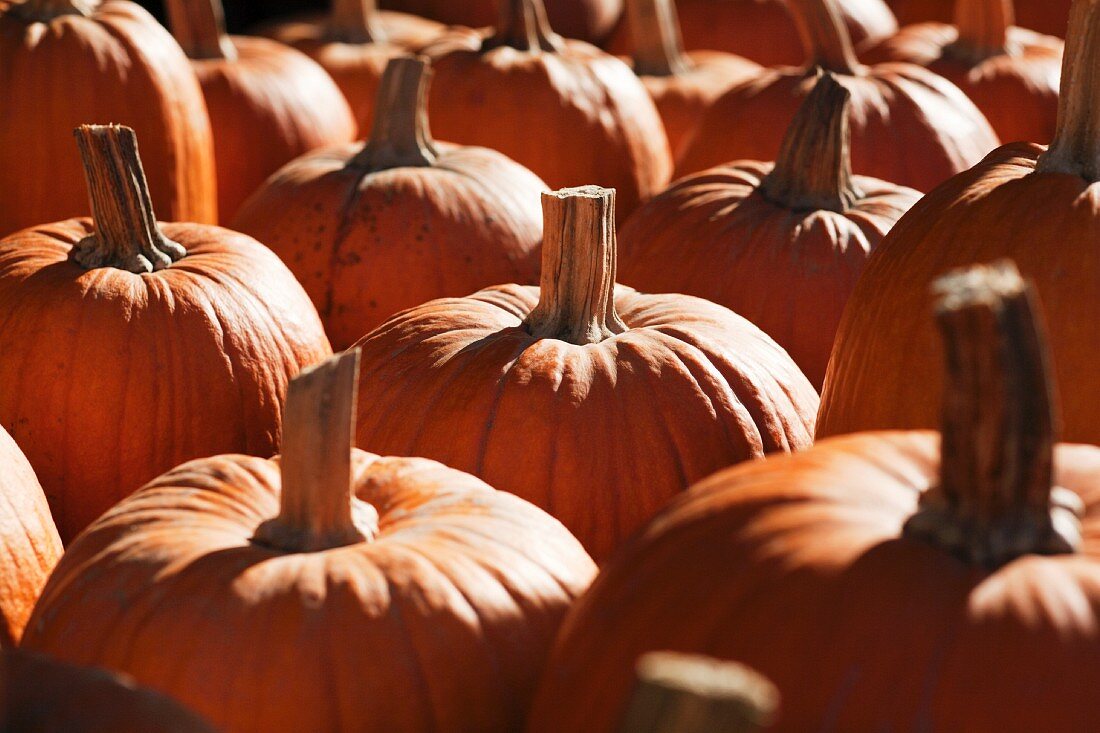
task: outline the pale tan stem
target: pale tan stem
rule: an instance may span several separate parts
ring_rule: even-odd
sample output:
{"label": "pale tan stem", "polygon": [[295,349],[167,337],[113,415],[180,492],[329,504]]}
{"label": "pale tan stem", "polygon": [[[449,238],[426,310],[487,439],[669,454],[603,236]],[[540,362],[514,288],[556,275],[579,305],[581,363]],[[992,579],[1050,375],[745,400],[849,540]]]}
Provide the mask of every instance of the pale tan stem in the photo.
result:
{"label": "pale tan stem", "polygon": [[352,44],[382,43],[387,40],[379,19],[376,0],[333,0],[332,8],[329,17],[327,33],[329,40]]}
{"label": "pale tan stem", "polygon": [[958,38],[948,49],[949,54],[975,65],[989,58],[1006,53],[1008,41],[1008,28],[1014,24],[1014,17],[1012,0],[956,0],[954,22],[958,32]]}
{"label": "pale tan stem", "polygon": [[560,36],[553,32],[548,21],[543,0],[499,0],[500,10],[498,23],[493,33],[484,40],[481,50],[486,51],[505,46],[532,53],[543,52],[556,52],[562,49],[563,42]]}
{"label": "pale tan stem", "polygon": [[231,61],[237,58],[236,50],[226,32],[225,27],[224,9],[221,0],[167,0],[167,9],[172,33],[189,58],[196,60],[218,59]]}
{"label": "pale tan stem", "polygon": [[385,170],[400,167],[431,167],[438,157],[430,132],[427,111],[427,98],[432,72],[425,58],[399,57],[389,61],[380,84],[371,136],[361,152],[352,160],[351,165],[370,171]]}
{"label": "pale tan stem", "polygon": [[101,0],[27,0],[13,6],[10,12],[14,15],[28,22],[48,22],[58,17],[69,15],[91,16],[101,4]]}
{"label": "pale tan stem", "polygon": [[685,73],[692,66],[684,51],[678,16],[674,0],[630,0],[627,5],[629,25],[631,29],[634,47],[633,61],[635,73],[641,76],[670,77]]}

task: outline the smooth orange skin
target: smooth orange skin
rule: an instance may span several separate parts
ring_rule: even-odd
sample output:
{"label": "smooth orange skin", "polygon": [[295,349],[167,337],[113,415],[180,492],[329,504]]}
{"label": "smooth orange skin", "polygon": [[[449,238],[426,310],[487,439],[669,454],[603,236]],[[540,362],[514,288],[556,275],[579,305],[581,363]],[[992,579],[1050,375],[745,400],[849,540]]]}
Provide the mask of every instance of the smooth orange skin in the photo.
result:
{"label": "smooth orange skin", "polygon": [[[715,50],[739,55],[766,66],[798,66],[807,59],[803,44],[785,0],[678,0],[676,4],[685,47],[694,50]],[[890,36],[898,30],[897,22],[883,0],[838,0],[838,9],[854,43],[872,42]],[[631,55],[634,47],[626,15],[606,44],[607,50],[618,55]]]}
{"label": "smooth orange skin", "polygon": [[[52,570],[64,551],[42,489],[28,461],[7,432],[0,428],[0,515],[0,648],[11,648],[18,644],[33,608]],[[0,678],[0,690],[4,682]]]}
{"label": "smooth orange skin", "polygon": [[646,292],[676,292],[700,297],[726,307],[754,323],[786,349],[813,385],[820,389],[843,309],[868,258],[899,218],[920,198],[919,192],[867,177],[854,177],[863,195],[848,212],[794,211],[770,201],[757,189],[774,164],[742,161],[699,173],[681,180],[637,212],[622,229],[619,239],[619,281]]}
{"label": "smooth orange skin", "polygon": [[352,478],[357,498],[373,506],[378,518],[376,539],[321,552],[293,553],[274,550],[250,540],[260,524],[276,515],[281,481],[276,461],[240,456],[222,456],[188,463],[152,482],[101,518],[69,548],[36,610],[24,645],[76,663],[93,663],[129,673],[140,682],[183,701],[227,733],[343,731],[383,732],[512,731],[521,727],[539,674],[566,609],[595,576],[595,566],[574,538],[547,514],[466,474],[423,459],[384,458],[355,451]]}
{"label": "smooth orange skin", "polygon": [[[1073,0],[1013,0],[1017,25],[1040,33],[1064,38],[1067,30],[1069,9]],[[927,21],[949,23],[953,22],[953,17],[955,0],[888,0],[899,22],[905,25]]]}
{"label": "smooth orange skin", "polygon": [[[883,64],[860,69],[859,75],[836,75],[836,80],[851,92],[850,118],[852,170],[856,173],[925,191],[977,163],[999,143],[987,120],[968,98],[950,82],[922,68],[908,64]],[[774,160],[791,121],[816,78],[804,69],[782,68],[767,70],[753,80],[733,88],[714,103],[701,122],[677,168],[676,178],[733,160]]]}
{"label": "smooth orange skin", "polygon": [[922,23],[904,28],[896,35],[861,53],[861,58],[868,63],[905,62],[920,65],[949,80],[961,89],[983,113],[1002,141],[1049,142],[1054,136],[1057,114],[1062,59],[1063,41],[1057,37],[1043,35],[1018,27],[1008,29],[1008,53],[992,57],[974,65],[951,56],[948,47],[958,39],[956,26],[939,23]]}
{"label": "smooth orange skin", "polygon": [[77,125],[117,123],[132,127],[137,134],[155,209],[170,220],[212,223],[217,221],[216,182],[211,125],[195,74],[175,40],[141,7],[126,0],[105,0],[91,17],[66,15],[47,23],[26,23],[9,12],[12,3],[0,2],[0,171],[0,237],[30,226],[86,214],[89,202],[79,155],[72,140]]}
{"label": "smooth orange skin", "polygon": [[349,142],[356,138],[357,124],[340,90],[323,68],[302,53],[265,38],[232,37],[231,42],[237,52],[237,58],[230,61],[219,59],[192,61],[201,85],[213,126],[218,177],[218,209],[222,222],[230,222],[246,199],[283,165],[300,156],[317,148]]}
{"label": "smooth orange skin", "polygon": [[[545,7],[550,25],[559,33],[566,37],[597,43],[605,39],[623,15],[624,0],[545,0]],[[498,0],[463,0],[459,3],[452,0],[380,0],[380,6],[438,20],[449,25],[461,25],[471,27],[492,26],[499,18],[500,8]]]}
{"label": "smooth orange skin", "polygon": [[481,54],[482,33],[457,33],[426,51],[433,59],[434,78],[429,103],[432,130],[439,139],[498,150],[533,171],[553,189],[593,184],[615,189],[618,221],[623,221],[636,207],[666,187],[672,171],[671,153],[661,119],[648,92],[626,64],[581,41],[565,41],[565,49],[558,53],[530,53],[503,46]]}
{"label": "smooth orange skin", "polygon": [[575,730],[597,733],[616,731],[633,683],[633,665],[640,654],[655,649],[699,653],[747,664],[776,683],[782,699],[775,732],[838,731],[849,733],[926,730],[1001,733],[1008,731],[1087,731],[1100,727],[1100,709],[1092,692],[1100,685],[1100,543],[1100,450],[1090,446],[1058,446],[1056,484],[1077,492],[1086,503],[1083,553],[1056,557],[1025,556],[991,573],[969,567],[932,545],[900,537],[903,523],[914,513],[919,495],[938,481],[939,435],[932,433],[878,433],[828,440],[803,453],[745,464],[707,479],[670,507],[611,562],[569,614],[542,681],[528,729],[529,733]]}
{"label": "smooth orange skin", "polygon": [[600,562],[671,499],[695,481],[720,468],[769,453],[807,448],[812,439],[816,392],[787,355],[758,329],[733,313],[700,299],[676,295],[643,295],[621,286],[616,293],[616,307],[630,330],[593,345],[579,346],[555,339],[534,339],[520,324],[537,302],[539,288],[510,285],[487,289],[466,298],[439,300],[400,314],[363,339],[357,445],[399,455],[424,455],[474,474],[549,511],[566,525]]}
{"label": "smooth orange skin", "polygon": [[90,220],[72,220],[21,232],[0,241],[0,314],[0,422],[22,448],[42,484],[62,538],[67,542],[110,506],[162,472],[186,460],[224,450],[271,456],[280,444],[282,404],[288,382],[303,367],[322,361],[332,353],[315,310],[289,271],[267,249],[249,237],[221,228],[188,224],[162,224],[164,234],[188,249],[189,255],[165,270],[141,276],[111,268],[87,270],[69,259],[71,246],[93,230]]}
{"label": "smooth orange skin", "polygon": [[1100,402],[1100,383],[1096,378],[1096,345],[1100,339],[1100,299],[1091,296],[1100,277],[1100,184],[1090,184],[1075,175],[1034,173],[1035,161],[1045,148],[1036,144],[1015,143],[999,148],[973,169],[951,179],[920,201],[896,226],[872,256],[850,300],[841,323],[826,379],[817,437],[874,429],[929,428],[938,425],[942,382],[942,354],[937,333],[928,316],[932,308],[930,282],[948,269],[1005,258],[1014,260],[1024,276],[1034,282],[1048,325],[1050,352],[1062,403],[1063,435],[1067,441],[1100,444],[1096,407]]}
{"label": "smooth orange skin", "polygon": [[195,715],[168,698],[136,685],[129,679],[97,669],[70,666],[24,650],[7,650],[0,654],[0,729],[13,733],[214,733],[214,729]]}
{"label": "smooth orange skin", "polygon": [[281,257],[309,293],[336,350],[345,349],[395,313],[437,298],[462,296],[502,281],[537,282],[542,228],[540,196],[547,186],[529,171],[493,150],[438,144],[441,156],[433,167],[402,167],[365,174],[347,165],[362,147],[361,143],[331,148],[300,159],[283,168],[246,204],[234,227],[266,243]]}

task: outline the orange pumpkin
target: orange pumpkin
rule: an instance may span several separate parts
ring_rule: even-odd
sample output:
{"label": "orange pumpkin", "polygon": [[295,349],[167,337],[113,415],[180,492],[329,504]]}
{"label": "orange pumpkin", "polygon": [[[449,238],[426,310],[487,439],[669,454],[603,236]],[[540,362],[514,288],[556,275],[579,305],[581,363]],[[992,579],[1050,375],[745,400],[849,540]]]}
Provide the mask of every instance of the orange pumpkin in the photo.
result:
{"label": "orange pumpkin", "polygon": [[213,125],[218,179],[218,209],[222,222],[230,222],[242,203],[272,174],[288,161],[317,148],[354,140],[357,125],[340,91],[322,67],[300,52],[264,38],[226,36],[221,0],[169,0],[167,4],[175,36],[193,62]]}
{"label": "orange pumpkin", "polygon": [[563,39],[550,29],[542,0],[503,0],[497,28],[486,31],[458,31],[424,52],[432,57],[437,79],[430,100],[433,127],[441,139],[498,150],[535,172],[553,188],[592,183],[617,189],[621,218],[666,186],[671,172],[671,155],[661,119],[648,93],[626,64],[583,42]]}
{"label": "orange pumpkin", "polygon": [[[1100,15],[1098,0],[1080,0],[1075,5],[1065,56],[1057,134],[1049,150],[1034,144],[1009,144],[995,151],[974,168],[951,179],[924,198],[897,225],[869,261],[842,319],[825,383],[818,437],[872,429],[934,427],[937,419],[932,403],[941,382],[934,353],[935,333],[917,314],[927,305],[927,284],[945,269],[1002,257],[1012,258],[1037,287],[1050,318],[1052,348],[1057,360],[1057,384],[1065,400],[1065,436],[1071,442],[1100,443],[1100,428],[1096,406],[1100,404],[1100,381],[1094,378],[1100,335],[1100,298],[1093,296],[1100,274],[1100,146],[1095,130],[1100,123],[1100,104],[1094,95],[1100,78]],[[920,393],[909,388],[913,384],[923,385]]]}
{"label": "orange pumpkin", "polygon": [[289,379],[301,368],[332,353],[315,310],[293,276],[271,252],[247,236],[219,228],[193,224],[156,224],[132,129],[112,127],[80,127],[78,134],[92,201],[93,219],[74,219],[25,230],[0,241],[0,311],[6,315],[0,341],[0,422],[19,443],[41,480],[63,540],[69,540],[99,514],[145,482],[182,461],[216,451],[234,451],[270,455],[279,443],[282,397]]}
{"label": "orange pumpkin", "polygon": [[[1093,692],[1100,681],[1100,467],[1100,449],[1055,443],[1041,329],[1019,276],[993,267],[993,272],[963,274],[942,282],[938,319],[945,335],[950,386],[944,400],[943,433],[909,432],[868,433],[825,441],[804,452],[739,466],[702,482],[660,516],[607,566],[565,622],[532,712],[528,733],[617,731],[636,658],[652,649],[704,654],[749,665],[775,682],[783,699],[775,731],[1094,731],[1100,712]],[[912,391],[927,396],[918,381]]]}
{"label": "orange pumpkin", "polygon": [[360,135],[366,135],[372,128],[375,102],[383,73],[390,59],[407,55],[430,43],[443,32],[443,26],[433,21],[402,13],[378,12],[376,0],[333,0],[331,14],[319,17],[310,15],[297,19],[275,23],[259,28],[257,32],[304,52],[320,64],[331,76],[343,93],[358,123]]}
{"label": "orange pumpkin", "polygon": [[128,672],[141,683],[174,696],[228,732],[277,731],[515,731],[521,726],[540,670],[564,612],[595,574],[595,566],[561,524],[536,508],[465,474],[429,460],[380,457],[351,448],[358,354],[352,351],[302,375],[290,386],[282,457],[271,460],[231,455],[192,461],[162,476],[116,506],[70,546],[37,607],[23,644],[66,660]]}
{"label": "orange pumpkin", "polygon": [[[1020,27],[1031,29],[1040,33],[1061,37],[1065,37],[1070,7],[1072,0],[1014,0],[1017,19]],[[905,25],[927,21],[952,22],[955,0],[890,0],[891,5],[899,21]]]}
{"label": "orange pumpkin", "polygon": [[1014,26],[1011,0],[956,0],[954,25],[931,22],[906,27],[896,35],[860,55],[869,63],[896,61],[920,65],[948,79],[968,95],[987,118],[999,137],[1005,141],[1048,141],[1053,137],[1056,123],[1060,71],[1063,47],[1061,39]]}
{"label": "orange pumpkin", "polygon": [[135,685],[128,679],[102,670],[75,667],[23,650],[5,650],[0,653],[0,729],[10,733],[121,733],[213,733],[213,729],[204,721],[167,698]]}
{"label": "orange pumpkin", "polygon": [[851,91],[852,164],[854,172],[926,191],[956,173],[971,167],[997,145],[997,138],[986,119],[968,98],[950,82],[918,66],[902,64],[863,66],[856,60],[848,34],[839,20],[836,0],[795,0],[810,59],[805,67],[772,69],[724,94],[709,108],[677,170],[680,176],[736,159],[774,160],[800,102],[813,86],[817,65],[836,74],[838,81]]}
{"label": "orange pumpkin", "polygon": [[80,215],[88,206],[77,157],[72,153],[71,130],[88,121],[110,121],[129,125],[141,133],[147,159],[152,163],[149,184],[155,204],[173,219],[215,224],[217,218],[215,170],[210,122],[196,77],[176,42],[143,8],[127,0],[27,0],[18,4],[0,0],[0,187],[0,236],[34,225]]}
{"label": "orange pumpkin", "polygon": [[590,187],[543,194],[545,217],[541,288],[507,285],[486,289],[466,298],[438,300],[395,316],[360,342],[364,352],[357,445],[398,455],[423,455],[471,472],[550,511],[570,529],[598,561],[605,557],[664,504],[694,481],[722,467],[769,453],[805,448],[812,439],[816,393],[786,353],[756,327],[730,311],[702,300],[682,295],[646,295],[616,285],[613,191]]}
{"label": "orange pumpkin", "polygon": [[[566,37],[597,43],[606,38],[621,17],[623,9],[623,0],[548,0],[545,5],[550,23]],[[463,0],[459,3],[452,0],[381,0],[382,6],[434,19],[447,24],[473,27],[490,26],[497,18],[500,0]]]}
{"label": "orange pumpkin", "polygon": [[391,60],[380,93],[379,116],[368,144],[326,149],[288,165],[269,181],[243,209],[234,227],[269,244],[298,277],[315,303],[336,349],[346,348],[396,312],[436,298],[463,295],[503,281],[537,282],[538,250],[543,230],[537,199],[546,186],[534,174],[493,150],[434,143],[429,133],[425,103],[430,73],[423,59],[403,58]]}
{"label": "orange pumpkin", "polygon": [[820,388],[844,306],[867,259],[893,225],[920,198],[919,192],[875,179],[851,176],[848,142],[849,92],[827,71],[803,103],[785,139],[776,164],[740,161],[684,178],[639,210],[624,227],[620,240],[620,280],[645,292],[676,292],[706,298],[749,319],[784,347],[814,385]]}

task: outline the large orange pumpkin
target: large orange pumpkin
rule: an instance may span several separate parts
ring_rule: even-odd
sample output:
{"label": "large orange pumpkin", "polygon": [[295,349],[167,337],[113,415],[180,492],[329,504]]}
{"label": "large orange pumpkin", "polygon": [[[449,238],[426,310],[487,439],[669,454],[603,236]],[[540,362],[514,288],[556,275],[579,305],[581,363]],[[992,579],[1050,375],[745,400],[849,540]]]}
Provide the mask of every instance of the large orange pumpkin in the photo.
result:
{"label": "large orange pumpkin", "polygon": [[621,218],[666,186],[671,172],[671,155],[661,119],[649,95],[625,63],[584,42],[562,39],[548,25],[542,0],[503,0],[497,26],[487,31],[459,31],[424,52],[432,56],[437,80],[429,100],[433,127],[441,139],[496,149],[532,170],[553,188],[593,184],[617,188]]}
{"label": "large orange pumpkin", "polygon": [[570,613],[547,668],[528,731],[613,733],[630,689],[632,666],[641,653],[654,649],[706,654],[747,664],[775,682],[783,701],[774,731],[870,733],[885,731],[1090,731],[1100,725],[1100,705],[1093,694],[1100,677],[1100,449],[1055,443],[1040,327],[1018,275],[997,271],[945,280],[937,315],[946,338],[949,381],[942,435],[923,432],[866,433],[825,441],[802,453],[746,464],[707,479],[661,515],[607,567]]}
{"label": "large orange pumpkin", "polygon": [[66,660],[122,671],[186,704],[229,733],[287,731],[438,732],[519,730],[560,619],[595,573],[595,565],[560,523],[536,508],[468,475],[429,460],[381,457],[351,448],[358,354],[351,351],[303,375],[290,386],[282,457],[271,460],[234,455],[195,460],[163,475],[115,507],[70,546],[37,607],[23,644]]}
{"label": "large orange pumpkin", "polygon": [[51,571],[62,553],[62,546],[43,491],[33,470],[24,455],[5,430],[0,428],[0,500],[0,648],[8,648],[18,644],[28,619]]}
{"label": "large orange pumpkin", "polygon": [[1075,5],[1065,56],[1057,134],[1049,150],[1034,144],[1019,143],[1003,146],[969,171],[952,178],[923,199],[898,224],[870,260],[853,294],[841,323],[825,383],[818,434],[824,436],[871,429],[933,427],[936,423],[934,400],[940,386],[933,329],[918,316],[927,304],[927,284],[944,269],[1010,256],[1036,284],[1050,318],[1052,348],[1056,357],[1058,387],[1065,400],[1065,437],[1072,442],[1100,443],[1100,381],[1095,378],[1100,339],[1100,245],[1100,144],[1095,130],[1100,123],[1100,102],[1095,94],[1100,76],[1100,1],[1079,0]]}
{"label": "large orange pumpkin", "polygon": [[127,0],[28,0],[18,4],[0,0],[0,211],[0,237],[32,225],[82,215],[88,205],[77,156],[72,153],[71,131],[85,122],[115,122],[131,126],[141,134],[147,161],[151,162],[149,184],[155,204],[173,220],[216,223],[216,186],[210,122],[197,80],[178,44],[143,8]]}
{"label": "large orange pumpkin", "polygon": [[301,368],[332,353],[315,310],[293,276],[269,250],[247,236],[219,228],[193,224],[157,224],[154,216],[132,129],[112,127],[83,127],[77,131],[90,189],[94,219],[69,220],[22,231],[0,241],[0,386],[0,422],[20,445],[40,478],[63,540],[68,541],[99,514],[145,482],[182,461],[218,450],[271,455],[279,443],[282,397],[289,379]]}
{"label": "large orange pumpkin", "polygon": [[709,108],[677,169],[680,176],[737,159],[775,160],[785,132],[804,97],[812,87],[818,66],[836,73],[838,81],[851,91],[852,164],[854,172],[926,191],[956,173],[971,167],[998,144],[996,135],[973,103],[955,85],[923,68],[905,64],[862,65],[856,60],[848,34],[839,20],[836,0],[793,0],[807,43],[810,60],[806,67],[772,69],[724,94]]}
{"label": "large orange pumpkin", "polygon": [[1014,26],[1011,0],[956,0],[954,25],[930,22],[905,27],[899,33],[860,55],[868,63],[896,61],[921,65],[953,82],[974,101],[1003,141],[1049,141],[1054,135],[1057,114],[1059,79],[1063,47],[1061,39]]}
{"label": "large orange pumpkin", "polygon": [[[604,40],[622,16],[623,0],[546,0],[546,9],[550,24],[567,37],[597,43]],[[382,6],[434,19],[448,24],[474,27],[489,26],[497,19],[499,0],[412,0],[381,0]]]}
{"label": "large orange pumpkin", "polygon": [[265,38],[226,36],[221,0],[169,0],[167,4],[174,34],[191,60],[198,77],[213,125],[218,179],[218,208],[221,221],[230,222],[242,203],[271,175],[284,164],[313,149],[353,141],[357,127],[343,95],[323,68],[300,52]]}
{"label": "large orange pumpkin", "polygon": [[70,666],[24,650],[5,650],[0,653],[0,728],[7,733],[215,733],[207,723],[168,698],[138,686],[128,679],[102,670]]}
{"label": "large orange pumpkin", "polygon": [[620,280],[645,292],[676,292],[707,298],[749,319],[784,347],[814,385],[820,388],[844,306],[867,259],[893,225],[920,198],[919,192],[875,179],[851,175],[848,142],[849,92],[826,71],[797,113],[775,164],[740,161],[684,178],[640,209],[623,229],[620,239]]}
{"label": "large orange pumpkin", "polygon": [[[1014,0],[1016,15],[1019,26],[1044,34],[1065,37],[1069,10],[1072,0]],[[947,23],[952,21],[955,0],[888,0],[901,23],[910,24],[928,21],[935,21]]]}
{"label": "large orange pumpkin", "polygon": [[327,149],[293,162],[273,177],[244,207],[234,226],[271,246],[304,285],[318,309],[327,332],[337,350],[349,346],[394,313],[436,298],[466,295],[483,287],[507,281],[537,283],[539,246],[543,229],[537,200],[546,187],[534,174],[494,150],[434,143],[429,132],[425,104],[430,72],[422,59],[392,59],[381,88],[376,125],[368,144]]}
{"label": "large orange pumpkin", "polygon": [[466,298],[438,300],[395,316],[360,342],[364,351],[358,446],[399,455],[423,455],[473,473],[546,509],[564,522],[599,561],[690,483],[722,467],[769,453],[804,448],[811,442],[816,393],[788,355],[760,330],[736,314],[700,299],[678,295],[646,295],[616,285],[613,191],[589,187],[543,195],[545,218],[541,288],[507,285],[486,289]]}

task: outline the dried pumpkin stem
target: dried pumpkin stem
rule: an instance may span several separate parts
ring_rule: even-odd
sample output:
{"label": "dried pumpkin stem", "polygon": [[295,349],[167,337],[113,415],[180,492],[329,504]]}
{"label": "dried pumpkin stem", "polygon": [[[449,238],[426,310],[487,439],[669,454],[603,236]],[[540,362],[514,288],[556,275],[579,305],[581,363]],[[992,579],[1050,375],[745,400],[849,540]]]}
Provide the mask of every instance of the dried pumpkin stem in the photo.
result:
{"label": "dried pumpkin stem", "polygon": [[779,702],[779,693],[771,682],[754,671],[739,664],[668,652],[651,652],[642,657],[636,667],[637,683],[620,733],[710,733],[717,730],[726,733],[751,733],[762,729],[774,720]]}
{"label": "dried pumpkin stem", "polygon": [[154,213],[148,185],[138,151],[136,136],[131,128],[115,125],[82,125],[74,131],[83,161],[95,227],[95,233],[78,242],[69,256],[87,269],[109,267],[139,273],[147,273],[165,268],[186,256],[186,250],[181,245],[166,238],[159,229]]}
{"label": "dried pumpkin stem", "polygon": [[617,313],[614,301],[617,255],[615,237],[614,190],[590,186],[543,193],[544,231],[540,300],[524,322],[524,327],[537,338],[552,338],[580,345],[597,343],[613,335],[625,332],[627,328]]}
{"label": "dried pumpkin stem", "polygon": [[486,51],[505,46],[528,52],[556,52],[562,50],[563,42],[560,36],[553,32],[548,21],[543,0],[499,0],[500,4],[499,20],[493,34],[487,37],[482,44],[482,50]]}
{"label": "dried pumpkin stem", "polygon": [[430,167],[437,161],[437,153],[430,132],[427,111],[427,98],[432,72],[425,58],[400,57],[391,60],[385,69],[378,94],[374,121],[370,139],[359,154],[351,161],[351,165],[369,171],[385,170],[400,167]]}
{"label": "dried pumpkin stem", "polygon": [[692,65],[684,52],[680,26],[674,0],[632,0],[628,4],[629,23],[632,33],[634,48],[633,60],[635,73],[641,76],[667,77],[682,74],[690,70]]}
{"label": "dried pumpkin stem", "polygon": [[357,526],[353,510],[356,500],[353,493],[351,457],[360,355],[359,349],[352,349],[302,372],[289,386],[284,413],[282,452],[280,460],[282,483],[279,515],[259,526],[254,537],[256,542],[289,552],[314,552],[364,542],[371,534]]}
{"label": "dried pumpkin stem", "polygon": [[333,0],[332,8],[329,16],[327,32],[328,40],[352,44],[384,43],[386,38],[378,16],[376,0]]}
{"label": "dried pumpkin stem", "polygon": [[55,18],[67,15],[91,16],[101,4],[101,0],[26,0],[10,8],[10,12],[16,16],[28,22],[47,22]]}
{"label": "dried pumpkin stem", "polygon": [[856,57],[850,35],[844,23],[836,0],[789,0],[789,5],[793,13],[807,56],[807,63],[810,68],[817,66],[839,74],[852,75],[858,73],[860,65]]}
{"label": "dried pumpkin stem", "polygon": [[851,172],[849,120],[850,92],[838,82],[832,73],[825,71],[819,78],[814,88],[803,102],[786,134],[774,169],[761,183],[761,193],[771,201],[792,210],[825,210],[843,212],[863,196],[856,186]]}
{"label": "dried pumpkin stem", "polygon": [[1100,181],[1100,0],[1074,0],[1071,8],[1063,61],[1058,117],[1055,137],[1049,148],[1038,160],[1037,170],[1041,172],[1070,174],[1079,176],[1090,182]]}
{"label": "dried pumpkin stem", "polygon": [[224,9],[221,0],[167,0],[167,9],[172,33],[189,58],[196,60],[212,59],[235,60],[237,56],[236,51],[225,30]]}
{"label": "dried pumpkin stem", "polygon": [[1055,420],[1045,332],[1032,290],[1009,261],[951,272],[932,285],[937,299],[936,317],[945,342],[947,372],[944,392],[940,484],[922,497],[921,508],[905,526],[906,535],[933,543],[971,564],[991,570],[1027,554],[1053,555],[1076,552],[1081,546],[1080,499],[1068,490],[1053,487],[1053,453],[1055,442]]}
{"label": "dried pumpkin stem", "polygon": [[986,59],[1006,53],[1008,40],[1008,28],[1014,24],[1014,17],[1012,0],[956,0],[954,22],[958,32],[958,38],[947,50],[949,54],[972,64],[976,64]]}

